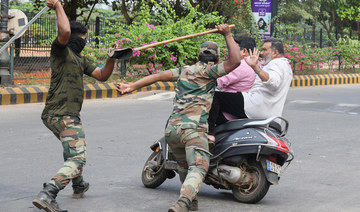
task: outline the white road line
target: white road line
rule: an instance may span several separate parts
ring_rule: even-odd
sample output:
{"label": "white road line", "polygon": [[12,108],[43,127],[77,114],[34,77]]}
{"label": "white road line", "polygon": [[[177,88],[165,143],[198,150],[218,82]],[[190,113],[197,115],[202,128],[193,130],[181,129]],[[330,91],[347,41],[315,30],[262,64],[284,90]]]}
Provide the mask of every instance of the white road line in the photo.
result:
{"label": "white road line", "polygon": [[341,113],[353,115],[357,115],[360,114],[360,105],[358,104],[352,104],[342,103],[336,104],[325,102],[316,101],[300,100],[295,100],[287,102],[286,107],[293,109],[302,110],[310,110],[326,112]]}
{"label": "white road line", "polygon": [[159,93],[154,93],[153,95],[140,98],[138,99],[141,100],[146,100],[150,101],[157,100],[162,100],[173,99],[175,95],[175,92],[161,92]]}

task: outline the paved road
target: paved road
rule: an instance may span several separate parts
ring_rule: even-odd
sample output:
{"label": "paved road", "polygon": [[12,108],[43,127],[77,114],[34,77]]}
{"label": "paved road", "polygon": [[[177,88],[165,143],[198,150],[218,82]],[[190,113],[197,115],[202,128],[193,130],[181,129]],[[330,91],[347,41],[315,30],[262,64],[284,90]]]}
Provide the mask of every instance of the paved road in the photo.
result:
{"label": "paved road", "polygon": [[[360,135],[360,85],[339,85],[337,86],[291,88],[285,108],[284,115],[290,122],[289,138],[292,142],[296,157],[276,187],[272,186],[264,199],[256,205],[243,204],[236,202],[229,191],[218,190],[206,185],[201,188],[199,200],[200,211],[329,211],[358,211],[360,207],[360,185],[359,181],[360,171],[359,139]],[[177,198],[180,185],[177,177],[167,181],[157,189],[147,189],[143,187],[140,177],[142,167],[150,152],[149,145],[162,135],[165,122],[172,108],[172,93],[164,92],[150,92],[117,99],[91,100],[85,101],[82,113],[82,118],[87,138],[88,148],[88,159],[84,174],[91,184],[90,190],[86,194],[86,198],[78,200],[71,199],[71,186],[59,193],[58,200],[60,205],[72,212],[125,211],[165,211]],[[43,182],[47,182],[62,164],[61,143],[41,124],[40,115],[43,107],[43,103],[7,106],[0,106],[0,211],[19,212],[27,211],[34,212],[40,211],[32,206],[31,201],[39,191]]]}

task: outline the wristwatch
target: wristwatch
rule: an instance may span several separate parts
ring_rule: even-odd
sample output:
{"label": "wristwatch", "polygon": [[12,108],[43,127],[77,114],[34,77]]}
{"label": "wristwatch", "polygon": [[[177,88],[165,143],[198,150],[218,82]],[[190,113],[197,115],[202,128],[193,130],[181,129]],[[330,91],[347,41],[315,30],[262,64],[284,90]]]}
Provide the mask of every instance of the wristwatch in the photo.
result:
{"label": "wristwatch", "polygon": [[57,2],[60,2],[61,5],[61,0],[55,0],[55,2],[53,4],[52,9],[55,9],[55,6]]}
{"label": "wristwatch", "polygon": [[256,71],[254,72],[257,74],[261,73],[259,72],[263,70],[262,69],[260,66],[259,69]]}

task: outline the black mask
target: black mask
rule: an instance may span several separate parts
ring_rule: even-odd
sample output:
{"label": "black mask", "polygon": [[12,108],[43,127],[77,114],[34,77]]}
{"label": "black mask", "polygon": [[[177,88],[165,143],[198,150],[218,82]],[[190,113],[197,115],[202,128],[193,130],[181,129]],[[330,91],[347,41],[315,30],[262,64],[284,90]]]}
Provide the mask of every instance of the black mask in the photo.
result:
{"label": "black mask", "polygon": [[86,40],[78,36],[75,36],[74,35],[70,36],[67,46],[75,53],[75,54],[80,55],[80,53],[83,49],[85,47],[86,41]]}

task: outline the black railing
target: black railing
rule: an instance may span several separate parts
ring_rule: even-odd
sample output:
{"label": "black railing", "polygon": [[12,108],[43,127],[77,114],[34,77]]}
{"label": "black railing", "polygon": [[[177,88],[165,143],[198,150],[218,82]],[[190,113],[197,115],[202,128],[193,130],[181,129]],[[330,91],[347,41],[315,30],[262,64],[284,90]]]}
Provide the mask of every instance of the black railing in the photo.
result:
{"label": "black railing", "polygon": [[330,46],[336,44],[337,41],[341,38],[349,38],[355,40],[360,40],[360,33],[359,35],[357,31],[352,31],[346,32],[341,34],[337,31],[330,33],[330,38],[329,35],[326,31],[321,28],[303,28],[303,31],[298,31],[295,33],[291,30],[283,30],[280,32],[276,32],[274,33],[274,37],[276,37],[285,41],[289,41],[296,42],[304,44],[309,44],[313,46],[317,46],[321,48]]}
{"label": "black railing", "polygon": [[[27,30],[20,38],[15,40],[15,57],[19,57],[34,56],[49,56],[45,53],[48,52],[52,41],[56,37],[57,33],[56,18],[52,17],[44,16],[37,19]],[[84,20],[82,22],[89,30],[93,35],[98,36],[102,36],[102,29],[106,23],[104,18],[97,17],[96,20],[91,20],[86,24]],[[88,42],[90,43],[94,42],[98,45],[102,41],[98,39],[93,36],[88,36]],[[31,19],[31,17],[28,18]]]}

